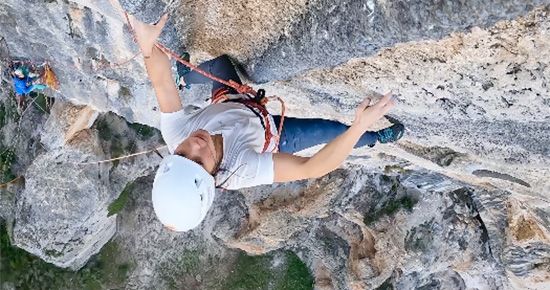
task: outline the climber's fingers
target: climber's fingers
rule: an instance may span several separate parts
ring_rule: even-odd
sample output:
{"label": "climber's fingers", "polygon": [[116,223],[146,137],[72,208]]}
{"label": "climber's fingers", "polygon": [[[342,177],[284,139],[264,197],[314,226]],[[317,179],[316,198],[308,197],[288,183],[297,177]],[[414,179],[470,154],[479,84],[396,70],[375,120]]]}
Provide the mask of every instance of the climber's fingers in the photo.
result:
{"label": "climber's fingers", "polygon": [[366,97],[358,107],[357,110],[360,114],[363,111],[370,105],[371,99],[367,98]]}
{"label": "climber's fingers", "polygon": [[[393,97],[394,95],[390,92],[389,92],[376,103],[376,106],[383,107],[387,105],[393,106],[394,104]],[[396,99],[395,100],[396,102]]]}
{"label": "climber's fingers", "polygon": [[160,32],[162,30],[166,23],[168,18],[168,14],[167,12],[163,14],[159,20],[155,25],[159,31]]}
{"label": "climber's fingers", "polygon": [[168,17],[168,13],[165,13],[159,20],[156,24],[147,24],[140,21],[135,17],[129,14],[129,18],[134,27],[136,37],[136,41],[145,56],[151,56],[153,48],[161,32],[167,21]]}

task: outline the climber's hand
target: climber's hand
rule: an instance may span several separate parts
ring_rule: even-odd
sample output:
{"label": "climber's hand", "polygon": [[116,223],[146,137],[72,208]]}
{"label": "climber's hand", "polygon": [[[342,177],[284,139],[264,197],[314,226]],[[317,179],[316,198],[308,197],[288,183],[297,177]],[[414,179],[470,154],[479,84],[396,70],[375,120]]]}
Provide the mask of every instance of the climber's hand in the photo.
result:
{"label": "climber's hand", "polygon": [[129,15],[130,20],[133,24],[138,44],[144,56],[148,57],[152,55],[153,48],[161,32],[167,21],[168,15],[166,12],[159,20],[156,24],[147,24],[140,21],[131,15]]}
{"label": "climber's hand", "polygon": [[363,131],[365,131],[377,121],[383,117],[387,112],[391,110],[397,101],[390,92],[388,93],[374,105],[370,106],[369,105],[371,101],[370,99],[366,98],[364,100],[358,107],[355,113],[355,119],[352,126],[359,127]]}

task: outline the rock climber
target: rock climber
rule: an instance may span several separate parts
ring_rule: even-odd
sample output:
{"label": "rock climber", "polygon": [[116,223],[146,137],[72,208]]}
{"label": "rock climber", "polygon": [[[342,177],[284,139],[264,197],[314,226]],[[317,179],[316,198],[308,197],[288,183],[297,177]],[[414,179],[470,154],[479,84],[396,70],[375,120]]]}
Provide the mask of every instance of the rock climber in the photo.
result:
{"label": "rock climber", "polygon": [[13,71],[14,90],[17,98],[18,106],[21,107],[23,102],[23,96],[28,94],[34,90],[38,89],[39,90],[47,88],[45,85],[36,83],[38,82],[37,75],[33,73],[25,73],[23,68],[19,67]]}
{"label": "rock climber", "polygon": [[[231,100],[210,105],[193,113],[185,114],[176,84],[172,77],[169,57],[155,45],[168,17],[166,13],[156,24],[145,24],[132,17],[138,44],[143,54],[146,68],[161,110],[161,132],[171,155],[164,157],[157,171],[152,190],[152,201],[155,212],[160,221],[171,230],[186,231],[197,227],[205,217],[214,200],[215,188],[223,188],[232,190],[277,182],[284,182],[321,177],[338,168],[345,160],[353,148],[396,141],[403,136],[404,125],[398,124],[376,132],[367,131],[375,122],[383,117],[397,102],[390,92],[373,105],[367,98],[357,107],[353,124],[348,126],[333,121],[318,119],[285,118],[279,143],[266,139],[269,132],[276,135],[281,116],[262,115],[262,110],[245,100],[247,96],[238,94],[234,89],[214,81],[190,69],[180,69],[180,74],[176,80],[182,88],[195,84],[212,83],[213,99],[221,95]],[[201,64],[199,68],[221,79],[242,83],[229,58],[225,55]],[[323,143],[328,143],[311,157],[300,157],[292,153]]]}

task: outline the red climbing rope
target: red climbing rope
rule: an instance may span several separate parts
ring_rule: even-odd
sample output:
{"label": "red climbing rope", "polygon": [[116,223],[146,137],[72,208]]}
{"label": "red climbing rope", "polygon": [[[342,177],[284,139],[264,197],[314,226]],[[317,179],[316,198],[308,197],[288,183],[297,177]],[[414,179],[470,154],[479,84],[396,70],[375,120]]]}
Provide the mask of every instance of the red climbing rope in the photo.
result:
{"label": "red climbing rope", "polygon": [[[257,98],[258,94],[259,93],[249,86],[244,84],[240,84],[232,80],[227,81],[219,78],[209,73],[204,71],[181,58],[158,42],[154,43],[159,49],[172,58],[193,70],[217,82],[225,85],[225,86],[233,88],[236,91],[241,94],[250,94]],[[281,134],[284,121],[285,107],[284,101],[280,97],[274,96],[269,97],[265,97],[259,101],[260,105],[265,107],[266,103],[270,100],[278,100],[281,104],[282,111],[281,114],[281,119],[278,130],[278,136],[273,136],[276,140],[276,148],[278,148],[279,138]],[[134,30],[129,18],[128,13],[124,10],[124,14],[129,27],[131,33],[135,43],[137,43],[137,37]],[[266,136],[266,145],[268,141]],[[267,127],[266,130],[270,130]]]}
{"label": "red climbing rope", "polygon": [[[215,81],[225,85],[234,89],[241,94],[251,94],[254,96],[258,95],[256,91],[248,85],[240,84],[232,80],[227,81],[216,77],[215,76],[204,71],[190,63],[182,59],[171,51],[158,42],[156,42],[156,46],[165,53],[169,56],[193,70]],[[134,42],[138,43],[137,41],[137,37],[134,30],[129,18],[128,13],[125,11],[124,13],[130,29],[132,35],[134,39]]]}

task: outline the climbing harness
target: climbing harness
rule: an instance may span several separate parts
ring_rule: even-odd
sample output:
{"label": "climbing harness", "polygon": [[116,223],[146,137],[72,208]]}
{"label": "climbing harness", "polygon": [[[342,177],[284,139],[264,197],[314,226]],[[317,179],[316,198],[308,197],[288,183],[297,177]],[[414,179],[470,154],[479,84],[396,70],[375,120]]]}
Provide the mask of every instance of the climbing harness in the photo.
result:
{"label": "climbing harness", "polygon": [[259,119],[265,131],[265,139],[264,146],[262,150],[263,153],[268,151],[273,153],[277,151],[280,135],[280,128],[277,133],[273,134],[269,114],[265,105],[268,99],[265,96],[265,90],[259,89],[256,96],[254,97],[247,95],[248,99],[238,98],[233,98],[228,97],[229,89],[222,87],[215,91],[211,100],[212,104],[227,102],[232,102],[241,103],[253,112]]}
{"label": "climbing harness", "polygon": [[[213,93],[212,102],[214,104],[225,101],[230,101],[239,102],[250,108],[257,108],[263,117],[263,123],[265,130],[265,138],[264,147],[262,152],[266,152],[270,147],[274,147],[269,151],[274,152],[278,149],[279,141],[283,126],[285,111],[285,106],[284,102],[280,97],[274,96],[266,97],[263,89],[256,91],[248,85],[238,83],[232,80],[224,80],[204,71],[181,58],[158,42],[154,43],[159,49],[172,58],[193,70],[217,82],[234,89],[237,93],[248,96],[249,99],[231,99],[227,96],[228,90],[223,88]],[[276,135],[272,133],[270,129],[269,116],[266,105],[270,100],[278,100],[281,104],[281,119],[278,130]],[[124,14],[135,43],[137,43],[137,38],[134,30],[132,26],[127,12],[124,10]],[[273,140],[275,146],[270,146]]]}

